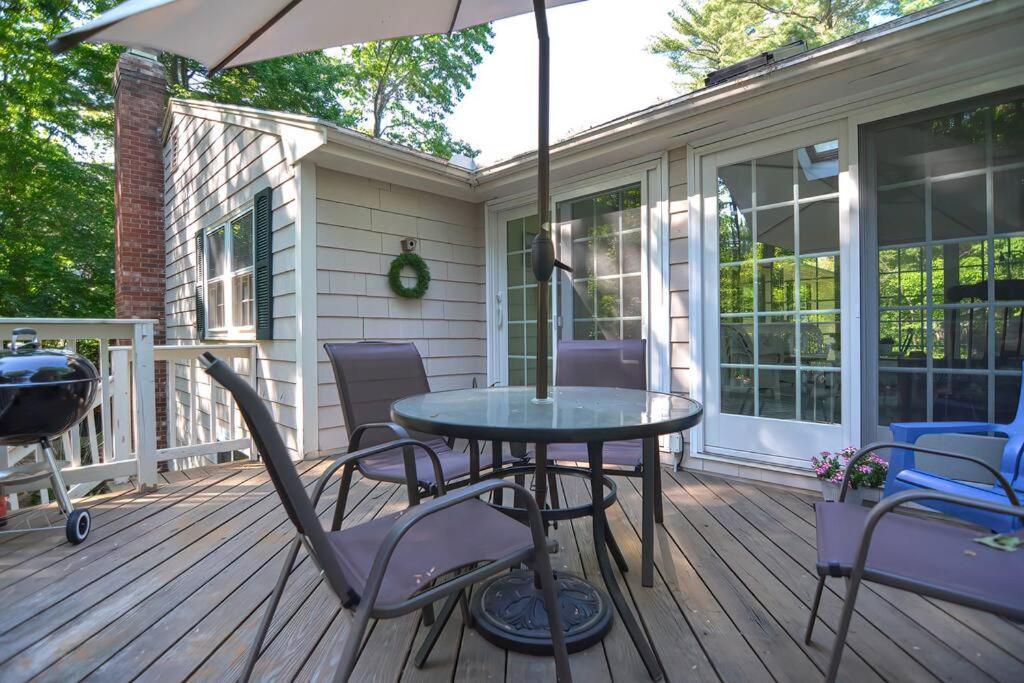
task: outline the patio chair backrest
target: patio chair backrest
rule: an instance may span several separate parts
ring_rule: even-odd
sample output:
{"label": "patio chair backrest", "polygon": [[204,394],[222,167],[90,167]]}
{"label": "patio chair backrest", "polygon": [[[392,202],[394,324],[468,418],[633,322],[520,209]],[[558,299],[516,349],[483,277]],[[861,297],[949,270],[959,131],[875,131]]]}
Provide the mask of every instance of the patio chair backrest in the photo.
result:
{"label": "patio chair backrest", "polygon": [[354,597],[335,554],[330,549],[326,535],[283,442],[273,417],[266,405],[250,384],[212,354],[205,352],[204,357],[210,364],[206,372],[232,395],[245,422],[254,445],[266,468],[283,506],[298,532],[306,537],[317,561],[326,574],[332,587],[344,602],[350,603]]}
{"label": "patio chair backrest", "polygon": [[647,389],[646,340],[640,339],[626,340],[583,340],[559,342],[556,366],[556,383],[560,386],[581,386]]}
{"label": "patio chair backrest", "polygon": [[[421,356],[413,343],[369,342],[352,343],[327,343],[324,347],[333,369],[342,405],[346,430],[350,436],[357,427],[364,424],[391,421],[390,409],[393,402],[412,395],[429,393],[430,389]],[[378,444],[394,438],[394,433],[384,430],[369,430],[359,444],[360,448]],[[435,438],[411,432],[412,438],[428,440]]]}

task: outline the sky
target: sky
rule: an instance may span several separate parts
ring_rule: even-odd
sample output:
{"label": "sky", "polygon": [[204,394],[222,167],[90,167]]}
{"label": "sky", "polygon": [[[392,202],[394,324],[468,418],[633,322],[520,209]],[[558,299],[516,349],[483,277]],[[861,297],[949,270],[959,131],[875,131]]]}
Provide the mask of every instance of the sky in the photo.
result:
{"label": "sky", "polygon": [[[669,9],[677,8],[680,0],[591,0],[548,10],[548,19],[551,44],[551,142],[557,141],[577,132],[677,95],[676,76],[665,57],[650,54],[645,50],[653,35],[670,29]],[[446,123],[453,134],[481,151],[476,161],[481,167],[536,148],[537,98],[537,51],[536,28],[532,14],[494,22],[493,54],[487,55],[477,69],[476,81]]]}

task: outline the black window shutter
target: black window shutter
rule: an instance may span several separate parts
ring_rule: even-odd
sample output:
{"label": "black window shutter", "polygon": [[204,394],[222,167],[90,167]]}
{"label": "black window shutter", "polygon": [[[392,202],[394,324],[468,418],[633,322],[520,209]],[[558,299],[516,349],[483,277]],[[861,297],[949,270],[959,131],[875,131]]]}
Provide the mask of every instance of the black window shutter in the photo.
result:
{"label": "black window shutter", "polygon": [[273,302],[272,277],[272,189],[268,187],[256,194],[254,200],[254,223],[255,261],[254,266],[256,321],[256,338],[260,340],[273,340]]}
{"label": "black window shutter", "polygon": [[195,286],[196,328],[198,339],[203,340],[206,336],[206,315],[204,289],[204,259],[205,255],[204,244],[205,230],[201,228],[197,233],[195,239],[196,269],[195,275],[196,279]]}

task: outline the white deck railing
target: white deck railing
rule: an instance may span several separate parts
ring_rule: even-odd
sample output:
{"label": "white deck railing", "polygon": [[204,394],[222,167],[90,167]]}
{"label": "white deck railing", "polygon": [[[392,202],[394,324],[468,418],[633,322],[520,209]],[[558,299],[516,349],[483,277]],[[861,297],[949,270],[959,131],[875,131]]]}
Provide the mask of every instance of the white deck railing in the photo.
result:
{"label": "white deck railing", "polygon": [[[154,320],[135,320],[0,318],[0,340],[9,339],[14,328],[23,327],[35,328],[41,342],[59,341],[68,349],[80,348],[82,340],[98,340],[100,386],[93,409],[79,424],[54,440],[61,458],[69,463],[61,472],[73,498],[84,495],[106,480],[123,481],[135,475],[140,489],[151,489],[159,482],[158,462],[170,462],[170,467],[193,466],[203,461],[216,461],[217,454],[251,450],[251,443],[229,394],[219,387],[213,387],[199,368],[198,358],[210,349],[256,383],[256,349],[254,344],[236,344],[153,346]],[[157,448],[155,368],[161,363],[166,363],[167,447]],[[37,446],[0,447],[0,469],[41,455]],[[6,490],[12,510],[18,508],[17,494]],[[48,503],[48,491],[39,489],[40,503]],[[238,368],[240,358],[247,367]]]}

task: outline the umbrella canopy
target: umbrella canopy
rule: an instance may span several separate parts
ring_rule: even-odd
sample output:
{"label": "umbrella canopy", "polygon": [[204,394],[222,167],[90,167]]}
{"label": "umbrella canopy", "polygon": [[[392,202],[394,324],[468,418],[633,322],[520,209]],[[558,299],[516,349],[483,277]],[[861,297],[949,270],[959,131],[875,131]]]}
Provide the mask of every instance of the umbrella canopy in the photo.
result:
{"label": "umbrella canopy", "polygon": [[[88,23],[56,38],[52,45],[56,51],[64,51],[83,41],[113,43],[131,47],[163,50],[195,59],[213,71],[276,57],[364,42],[415,35],[448,33],[484,23],[534,11],[534,0],[246,0],[127,0]],[[546,0],[547,7],[570,4],[581,0]]]}
{"label": "umbrella canopy", "polygon": [[50,44],[55,52],[63,52],[84,41],[113,43],[131,47],[162,50],[198,60],[212,72],[266,59],[350,44],[416,35],[448,33],[475,25],[530,12],[536,16],[539,56],[538,89],[538,217],[541,228],[533,242],[533,269],[537,282],[537,360],[536,401],[550,402],[547,391],[549,281],[554,267],[570,270],[555,259],[549,228],[549,41],[545,8],[575,3],[583,0],[248,0],[243,3],[233,0],[128,0],[79,28],[60,35]]}

